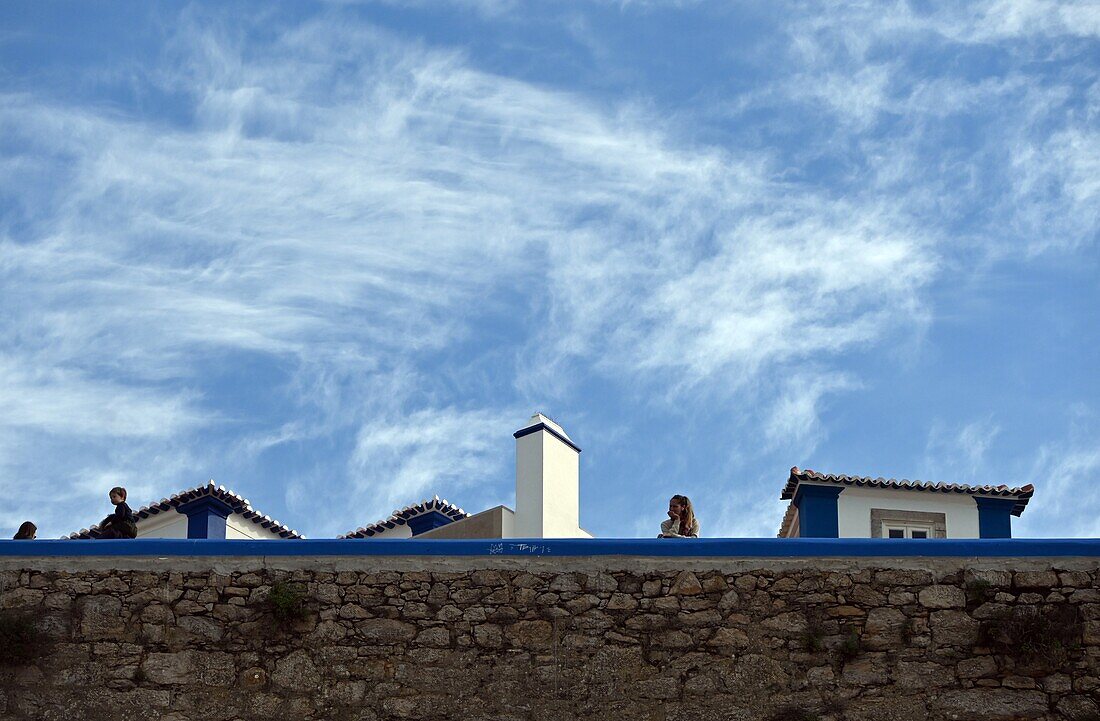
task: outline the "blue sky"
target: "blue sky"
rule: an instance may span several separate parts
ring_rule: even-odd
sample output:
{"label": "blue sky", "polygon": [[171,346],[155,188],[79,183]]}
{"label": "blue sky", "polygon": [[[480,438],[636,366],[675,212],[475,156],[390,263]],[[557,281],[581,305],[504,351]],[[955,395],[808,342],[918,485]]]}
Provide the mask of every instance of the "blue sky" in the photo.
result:
{"label": "blue sky", "polygon": [[598,536],[652,536],[671,492],[691,495],[707,535],[772,536],[783,513],[777,494],[792,465],[826,472],[969,483],[1036,484],[1036,496],[1014,530],[1022,536],[1100,536],[1100,51],[1100,9],[1093,2],[974,2],[947,9],[931,3],[526,3],[490,0],[444,3],[2,3],[0,7],[0,485],[0,528],[36,519],[42,536],[58,536],[102,518],[109,486],[127,485],[135,507],[213,478],[312,538],[337,535],[436,493],[472,511],[513,500],[514,431],[537,409],[556,418],[582,447],[582,524]]}

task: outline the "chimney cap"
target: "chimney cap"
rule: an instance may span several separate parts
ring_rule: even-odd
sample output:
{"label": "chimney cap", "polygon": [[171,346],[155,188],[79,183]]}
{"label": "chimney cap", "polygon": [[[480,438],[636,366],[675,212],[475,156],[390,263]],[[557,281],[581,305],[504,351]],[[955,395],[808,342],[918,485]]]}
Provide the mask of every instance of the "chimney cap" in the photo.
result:
{"label": "chimney cap", "polygon": [[544,429],[580,454],[581,450],[560,425],[544,414],[540,412],[536,412],[525,426],[515,432],[513,436],[517,439]]}

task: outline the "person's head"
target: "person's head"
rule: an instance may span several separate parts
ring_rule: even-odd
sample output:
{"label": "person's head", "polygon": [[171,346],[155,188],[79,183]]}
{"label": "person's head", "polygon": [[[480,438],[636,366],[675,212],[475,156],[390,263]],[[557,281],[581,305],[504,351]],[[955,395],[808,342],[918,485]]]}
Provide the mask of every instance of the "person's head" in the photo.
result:
{"label": "person's head", "polygon": [[113,487],[109,493],[109,496],[112,504],[117,505],[126,501],[127,495],[126,489],[122,487]]}
{"label": "person's head", "polygon": [[670,498],[669,505],[669,511],[676,514],[679,518],[681,522],[681,527],[686,529],[692,527],[694,520],[694,515],[692,505],[688,497],[684,495],[675,495]]}
{"label": "person's head", "polygon": [[14,537],[15,540],[34,540],[36,537],[37,526],[28,520],[22,523]]}

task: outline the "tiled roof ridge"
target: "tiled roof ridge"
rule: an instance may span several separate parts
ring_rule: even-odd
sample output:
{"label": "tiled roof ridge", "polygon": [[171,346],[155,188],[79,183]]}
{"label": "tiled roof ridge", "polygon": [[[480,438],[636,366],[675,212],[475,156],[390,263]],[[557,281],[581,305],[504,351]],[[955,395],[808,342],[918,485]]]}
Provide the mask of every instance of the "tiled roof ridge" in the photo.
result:
{"label": "tiled roof ridge", "polygon": [[791,526],[793,525],[795,517],[797,513],[797,508],[793,502],[788,504],[780,525],[780,529],[776,537],[785,537],[788,533]]}
{"label": "tiled roof ridge", "polygon": [[822,481],[849,485],[883,487],[907,490],[931,490],[945,492],[958,492],[989,495],[1029,497],[1034,493],[1034,487],[1031,483],[1020,487],[1010,487],[1004,484],[996,485],[974,485],[954,483],[915,481],[880,477],[874,478],[841,474],[824,474],[808,469],[801,470],[796,466],[791,468],[790,479],[783,492],[783,498],[788,498],[788,493],[793,494],[794,486],[801,480]]}
{"label": "tiled roof ridge", "polygon": [[367,538],[406,523],[412,517],[431,510],[437,510],[455,520],[459,520],[471,516],[466,511],[445,499],[441,499],[437,494],[433,497],[394,511],[388,518],[358,528],[353,531],[337,536],[340,539]]}
{"label": "tiled roof ridge", "polygon": [[974,485],[954,483],[916,481],[866,477],[837,474],[825,474],[809,469],[800,469],[796,466],[791,468],[789,478],[781,493],[781,500],[791,500],[781,522],[779,535],[786,533],[793,522],[796,514],[793,499],[800,482],[825,482],[847,486],[883,488],[897,490],[966,494],[972,496],[995,496],[1016,499],[1011,513],[1019,517],[1036,490],[1032,484],[1016,487],[1004,485]]}
{"label": "tiled roof ridge", "polygon": [[[148,518],[175,508],[204,496],[212,496],[230,505],[235,513],[256,524],[273,531],[285,539],[298,539],[305,538],[302,534],[277,520],[255,510],[248,499],[222,485],[218,485],[212,478],[204,484],[178,492],[170,497],[161,499],[141,507],[133,512],[138,519]],[[95,538],[101,527],[96,524],[63,537],[70,539],[82,539]]]}

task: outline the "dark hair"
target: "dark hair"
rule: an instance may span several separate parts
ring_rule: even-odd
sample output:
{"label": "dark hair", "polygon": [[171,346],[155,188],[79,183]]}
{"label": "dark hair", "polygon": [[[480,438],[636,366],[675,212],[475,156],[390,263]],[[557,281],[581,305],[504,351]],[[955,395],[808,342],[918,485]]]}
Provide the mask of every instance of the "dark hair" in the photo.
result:
{"label": "dark hair", "polygon": [[20,526],[17,532],[13,538],[15,540],[30,540],[34,539],[37,529],[36,525],[30,521],[25,521]]}
{"label": "dark hair", "polygon": [[125,488],[121,487],[113,487],[109,493],[109,495],[118,494],[124,502],[127,497],[127,493]]}
{"label": "dark hair", "polygon": [[673,495],[671,499],[678,502],[681,507],[681,533],[687,535],[691,533],[696,521],[692,505],[690,499],[685,495]]}

